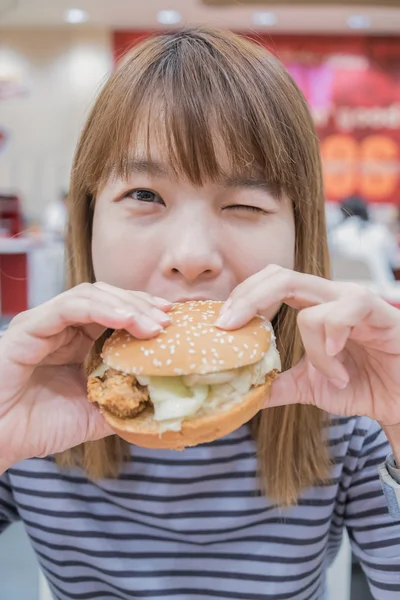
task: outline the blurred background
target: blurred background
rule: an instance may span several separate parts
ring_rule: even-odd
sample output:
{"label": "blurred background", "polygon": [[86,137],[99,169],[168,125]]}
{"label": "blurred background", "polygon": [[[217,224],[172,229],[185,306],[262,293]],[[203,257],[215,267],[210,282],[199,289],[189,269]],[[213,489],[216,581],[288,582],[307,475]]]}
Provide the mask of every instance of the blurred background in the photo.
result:
{"label": "blurred background", "polygon": [[[0,0],[0,327],[5,327],[14,314],[41,303],[64,290],[64,237],[68,206],[68,181],[75,145],[90,105],[121,55],[131,46],[150,34],[186,25],[205,24],[227,28],[255,38],[283,60],[309,102],[319,134],[325,181],[327,223],[334,279],[364,282],[400,308],[400,0],[274,0],[65,0]],[[49,597],[22,527],[14,525],[0,539],[0,600],[43,600]],[[367,600],[371,597],[358,565],[353,562],[347,539],[330,574],[330,600]]]}

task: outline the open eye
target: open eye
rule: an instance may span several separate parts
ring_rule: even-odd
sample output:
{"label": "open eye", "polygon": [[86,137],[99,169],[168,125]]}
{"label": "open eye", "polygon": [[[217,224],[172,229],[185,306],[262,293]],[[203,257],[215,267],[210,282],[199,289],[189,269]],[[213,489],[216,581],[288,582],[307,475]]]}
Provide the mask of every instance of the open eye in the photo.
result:
{"label": "open eye", "polygon": [[150,204],[164,204],[164,202],[160,196],[156,193],[150,190],[146,189],[135,189],[126,193],[123,197],[128,197],[138,201]]}

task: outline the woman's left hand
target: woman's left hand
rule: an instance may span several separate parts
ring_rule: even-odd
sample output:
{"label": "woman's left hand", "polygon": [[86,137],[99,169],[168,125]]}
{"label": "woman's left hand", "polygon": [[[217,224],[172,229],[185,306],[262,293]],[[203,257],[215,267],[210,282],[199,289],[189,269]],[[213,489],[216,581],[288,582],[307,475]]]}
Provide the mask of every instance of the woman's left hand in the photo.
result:
{"label": "woman's left hand", "polygon": [[274,384],[268,406],[276,406],[295,403],[312,404],[329,413],[346,416],[365,415],[388,427],[400,424],[400,310],[393,307],[373,292],[356,284],[334,282],[318,277],[297,272],[273,265],[269,266],[240,284],[232,293],[224,307],[217,325],[221,328],[230,330],[241,327],[259,313],[268,315],[272,308],[285,303],[299,311],[297,321],[305,349],[305,355],[297,365],[282,374]]}

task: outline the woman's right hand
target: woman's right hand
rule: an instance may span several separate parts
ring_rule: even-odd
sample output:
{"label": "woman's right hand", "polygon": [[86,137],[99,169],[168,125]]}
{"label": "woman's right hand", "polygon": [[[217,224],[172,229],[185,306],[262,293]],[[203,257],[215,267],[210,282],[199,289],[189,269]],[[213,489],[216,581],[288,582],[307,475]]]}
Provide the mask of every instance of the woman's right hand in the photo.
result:
{"label": "woman's right hand", "polygon": [[157,335],[170,321],[167,313],[171,306],[167,301],[145,293],[124,290],[102,283],[83,283],[41,305],[18,315],[0,341],[0,473],[20,460],[32,457],[41,457],[73,447],[84,442],[99,439],[113,433],[95,406],[87,401],[87,379],[83,366],[83,362],[94,343],[107,328],[125,329],[138,339],[148,339]]}

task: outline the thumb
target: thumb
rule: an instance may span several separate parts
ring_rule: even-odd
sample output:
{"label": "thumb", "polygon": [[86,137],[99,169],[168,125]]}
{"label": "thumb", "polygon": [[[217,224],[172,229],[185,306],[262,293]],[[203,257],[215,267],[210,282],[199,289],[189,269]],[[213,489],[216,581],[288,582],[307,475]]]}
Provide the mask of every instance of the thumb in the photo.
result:
{"label": "thumb", "polygon": [[268,408],[296,404],[312,404],[312,396],[306,358],[303,357],[297,365],[279,375],[277,379],[272,383],[270,394],[263,408]]}
{"label": "thumb", "polygon": [[97,407],[92,404],[89,404],[88,427],[87,437],[85,441],[94,441],[99,440],[105,437],[115,434],[114,430],[111,427],[107,422]]}

